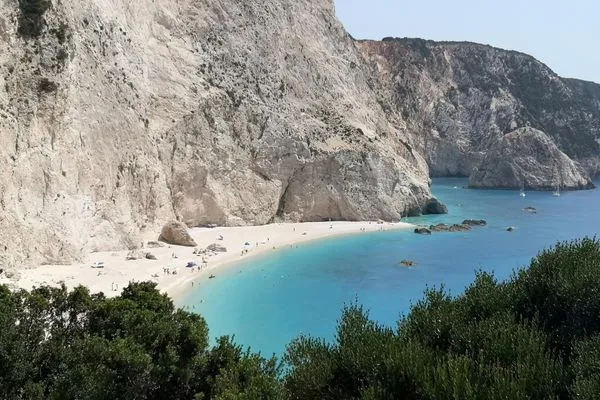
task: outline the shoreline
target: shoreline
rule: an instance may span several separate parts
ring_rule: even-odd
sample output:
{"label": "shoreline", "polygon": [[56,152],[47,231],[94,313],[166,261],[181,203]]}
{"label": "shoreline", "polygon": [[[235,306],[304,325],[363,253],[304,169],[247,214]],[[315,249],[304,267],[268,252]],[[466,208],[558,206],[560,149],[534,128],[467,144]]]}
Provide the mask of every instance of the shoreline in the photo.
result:
{"label": "shoreline", "polygon": [[[192,228],[187,230],[198,244],[197,248],[171,245],[164,243],[162,247],[149,247],[148,242],[157,238],[146,237],[144,249],[135,250],[142,258],[133,260],[125,260],[130,251],[104,252],[92,253],[87,256],[86,262],[68,265],[46,265],[19,271],[20,276],[17,280],[0,279],[0,284],[8,284],[17,288],[30,289],[44,285],[57,286],[64,282],[69,290],[79,285],[87,286],[91,293],[103,292],[107,297],[118,296],[123,288],[133,281],[151,281],[157,283],[157,288],[168,295],[175,301],[179,300],[198,283],[205,280],[222,269],[237,262],[257,257],[282,248],[325,238],[381,231],[411,229],[416,225],[403,222],[392,223],[335,221],[329,222],[283,223],[258,226],[202,228]],[[227,251],[219,253],[194,254],[195,249],[201,250],[212,244],[216,244],[225,247]],[[193,262],[202,268],[186,268],[188,262]],[[143,258],[144,253],[151,253],[157,260]],[[96,263],[104,263],[104,268],[91,268]]]}

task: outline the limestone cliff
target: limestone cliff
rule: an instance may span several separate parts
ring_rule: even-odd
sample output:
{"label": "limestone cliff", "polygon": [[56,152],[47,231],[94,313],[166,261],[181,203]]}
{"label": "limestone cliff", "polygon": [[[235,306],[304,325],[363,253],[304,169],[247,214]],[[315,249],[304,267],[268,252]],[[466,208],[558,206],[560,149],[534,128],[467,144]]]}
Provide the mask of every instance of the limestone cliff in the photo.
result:
{"label": "limestone cliff", "polygon": [[[354,41],[336,19],[332,0],[252,0],[248,1],[126,0],[0,0],[0,264],[60,263],[73,261],[87,252],[136,247],[145,233],[157,233],[164,222],[176,219],[193,226],[209,223],[225,225],[263,224],[275,221],[393,219],[431,209],[445,209],[430,198],[429,175],[469,175],[487,159],[505,134],[530,126],[544,132],[558,147],[574,181],[587,179],[574,162],[580,163],[591,176],[600,173],[600,85],[560,78],[544,65],[526,55],[468,43],[438,43],[415,40]],[[534,142],[558,154],[545,139]]]}
{"label": "limestone cliff", "polygon": [[398,39],[388,38],[381,41],[358,41],[360,48],[375,77],[372,84],[378,94],[379,102],[395,124],[412,133],[412,145],[424,155],[434,176],[470,176],[473,170],[480,167],[488,151],[502,136],[522,127],[532,127],[544,132],[569,157],[583,166],[590,176],[600,175],[600,84],[559,77],[545,65],[528,55],[472,43],[436,42],[417,39]]}
{"label": "limestone cliff", "polygon": [[426,161],[409,143],[409,133],[397,131],[378,102],[357,47],[335,17],[332,0],[229,1],[145,0],[134,1],[0,0],[0,24],[0,257],[2,263],[70,262],[86,252],[137,246],[144,231],[158,233],[161,224],[176,217],[192,225],[215,223],[226,225],[261,224],[280,220],[307,221],[327,219],[391,219],[420,210],[431,196]]}
{"label": "limestone cliff", "polygon": [[565,190],[587,189],[593,186],[591,181],[581,166],[564,154],[546,134],[533,128],[521,128],[505,135],[498,139],[488,150],[486,155],[481,164],[470,176],[470,186],[476,188],[502,188],[517,189],[521,188],[539,190],[554,190],[558,188]]}

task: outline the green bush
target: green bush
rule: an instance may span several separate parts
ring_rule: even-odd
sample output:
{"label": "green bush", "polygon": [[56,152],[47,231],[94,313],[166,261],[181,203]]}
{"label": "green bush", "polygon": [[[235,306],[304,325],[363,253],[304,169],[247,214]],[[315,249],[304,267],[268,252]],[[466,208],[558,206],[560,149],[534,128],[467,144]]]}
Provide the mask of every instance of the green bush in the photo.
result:
{"label": "green bush", "polygon": [[[4,285],[0,288],[0,399],[192,399],[196,394],[200,398],[220,398],[220,394],[235,388],[236,395],[256,395],[260,398],[277,398],[272,395],[280,389],[273,360],[267,361],[256,355],[243,353],[226,338],[222,338],[215,349],[208,349],[208,332],[205,322],[200,316],[175,309],[171,300],[157,291],[154,283],[134,283],[125,288],[120,297],[108,299],[101,295],[90,295],[87,289],[80,287],[69,293],[64,286],[60,288],[41,287],[30,292],[22,291],[11,293]],[[223,360],[223,349],[233,349],[232,355],[220,363],[214,360]]]}
{"label": "green bush", "polygon": [[12,292],[0,285],[0,399],[296,399],[300,400],[355,399],[600,399],[600,244],[594,238],[561,244],[536,256],[528,270],[517,271],[508,282],[497,282],[492,275],[481,272],[461,296],[452,297],[442,289],[429,291],[393,329],[374,322],[359,305],[344,308],[333,343],[303,335],[290,344],[281,364],[244,350],[227,337],[220,338],[213,349],[208,348],[208,328],[200,316],[175,309],[171,300],[157,291],[153,283],[130,284],[117,298],[107,299],[102,294],[92,295],[82,286],[68,293],[65,287]]}
{"label": "green bush", "polygon": [[26,38],[34,38],[40,35],[45,25],[44,14],[52,5],[51,0],[18,0],[20,12],[18,22],[18,31],[20,35]]}
{"label": "green bush", "polygon": [[368,316],[359,306],[345,309],[339,326],[336,342],[329,344],[304,336],[291,344],[286,360],[290,369],[284,384],[292,399],[399,399],[539,399],[600,398],[600,338],[600,303],[600,245],[594,238],[579,241],[557,245],[554,249],[545,251],[533,260],[529,269],[517,272],[508,282],[498,283],[491,274],[479,273],[475,281],[461,296],[451,297],[442,289],[426,291],[424,299],[415,304],[394,332],[369,320]]}

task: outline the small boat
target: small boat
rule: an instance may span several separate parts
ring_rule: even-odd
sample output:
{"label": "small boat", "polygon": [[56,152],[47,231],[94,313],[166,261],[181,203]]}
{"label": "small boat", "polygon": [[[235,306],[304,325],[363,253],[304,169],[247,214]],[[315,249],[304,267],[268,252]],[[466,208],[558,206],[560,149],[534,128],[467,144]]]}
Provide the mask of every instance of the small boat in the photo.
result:
{"label": "small boat", "polygon": [[560,197],[560,177],[556,171],[555,172],[555,180],[554,178],[555,184],[555,189],[553,193],[552,192],[552,196],[556,197]]}
{"label": "small boat", "polygon": [[210,274],[209,279],[213,279],[217,276],[214,275],[211,275]]}
{"label": "small boat", "polygon": [[521,197],[526,197],[525,189],[525,185],[523,180],[521,187],[519,195]]}

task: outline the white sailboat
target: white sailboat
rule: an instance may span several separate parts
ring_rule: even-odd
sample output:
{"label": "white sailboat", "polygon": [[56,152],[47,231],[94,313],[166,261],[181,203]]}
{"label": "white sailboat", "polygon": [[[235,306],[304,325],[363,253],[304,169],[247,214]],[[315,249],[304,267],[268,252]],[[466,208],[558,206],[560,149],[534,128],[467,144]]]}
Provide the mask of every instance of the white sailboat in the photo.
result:
{"label": "white sailboat", "polygon": [[556,197],[560,197],[560,177],[555,169],[555,189],[553,193],[552,192],[552,196]]}
{"label": "white sailboat", "polygon": [[521,197],[526,197],[525,189],[524,184],[522,184],[521,189],[519,195]]}

